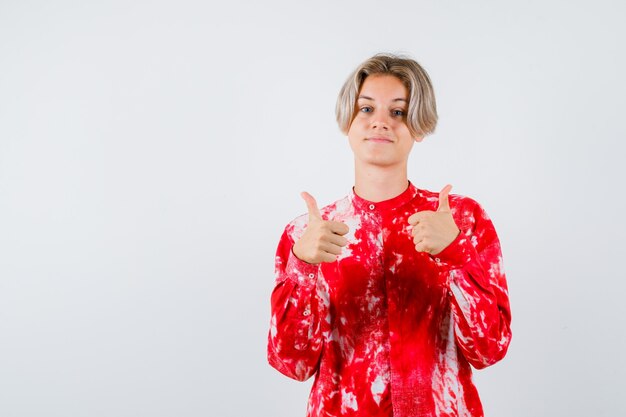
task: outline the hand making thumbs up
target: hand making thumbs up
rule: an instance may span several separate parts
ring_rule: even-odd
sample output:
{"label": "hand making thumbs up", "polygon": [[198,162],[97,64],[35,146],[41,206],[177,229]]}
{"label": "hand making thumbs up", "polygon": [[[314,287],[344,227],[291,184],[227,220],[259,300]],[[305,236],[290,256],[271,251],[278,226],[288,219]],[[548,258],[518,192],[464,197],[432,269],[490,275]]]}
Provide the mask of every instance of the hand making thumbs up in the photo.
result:
{"label": "hand making thumbs up", "polygon": [[408,219],[409,224],[413,226],[412,230],[413,240],[417,251],[436,255],[445,249],[448,245],[454,241],[460,232],[453,218],[449,204],[448,195],[452,187],[451,185],[446,185],[441,191],[439,195],[439,201],[437,211],[421,211],[411,215]]}
{"label": "hand making thumbs up", "polygon": [[307,205],[309,218],[308,224],[305,231],[300,239],[294,244],[293,251],[297,258],[311,264],[318,264],[322,262],[334,262],[341,252],[341,248],[347,245],[348,241],[343,235],[347,234],[349,230],[347,225],[340,222],[323,220],[314,198],[306,192],[300,193]]}

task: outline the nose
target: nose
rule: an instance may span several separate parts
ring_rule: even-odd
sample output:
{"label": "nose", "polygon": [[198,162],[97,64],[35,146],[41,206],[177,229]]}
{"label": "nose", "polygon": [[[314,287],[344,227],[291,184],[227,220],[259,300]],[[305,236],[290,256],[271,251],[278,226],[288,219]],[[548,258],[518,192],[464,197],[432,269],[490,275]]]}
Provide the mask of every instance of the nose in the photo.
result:
{"label": "nose", "polygon": [[374,121],[371,126],[373,130],[381,130],[388,131],[389,129],[389,128],[388,124],[382,121]]}
{"label": "nose", "polygon": [[378,117],[373,118],[371,125],[371,128],[375,130],[382,130],[386,131],[389,130],[389,123],[388,116],[383,114],[381,114],[382,112],[376,116]]}

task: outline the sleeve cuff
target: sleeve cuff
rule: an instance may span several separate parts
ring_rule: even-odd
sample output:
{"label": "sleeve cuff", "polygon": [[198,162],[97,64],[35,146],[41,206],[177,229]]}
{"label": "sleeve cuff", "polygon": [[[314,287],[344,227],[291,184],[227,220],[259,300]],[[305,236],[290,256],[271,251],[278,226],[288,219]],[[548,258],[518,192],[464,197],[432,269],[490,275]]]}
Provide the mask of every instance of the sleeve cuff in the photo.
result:
{"label": "sleeve cuff", "polygon": [[475,247],[472,244],[469,237],[462,232],[460,232],[456,239],[442,251],[436,255],[431,255],[431,258],[440,266],[447,269],[459,269],[471,261],[477,254]]}
{"label": "sleeve cuff", "polygon": [[294,254],[292,249],[286,266],[287,276],[300,285],[314,285],[317,279],[319,269],[319,265],[311,264],[301,260]]}

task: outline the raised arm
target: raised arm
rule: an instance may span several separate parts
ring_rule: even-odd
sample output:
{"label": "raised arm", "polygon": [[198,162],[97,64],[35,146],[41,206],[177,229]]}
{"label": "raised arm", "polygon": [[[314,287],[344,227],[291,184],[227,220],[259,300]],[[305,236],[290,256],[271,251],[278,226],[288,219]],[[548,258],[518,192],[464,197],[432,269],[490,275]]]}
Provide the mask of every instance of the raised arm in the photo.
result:
{"label": "raised arm", "polygon": [[268,360],[271,365],[286,376],[301,381],[308,379],[315,373],[323,344],[321,332],[321,318],[324,302],[320,300],[317,289],[318,266],[305,263],[297,258],[292,252],[293,242],[286,229],[278,246],[275,265],[276,281],[271,297],[271,322],[268,340]]}
{"label": "raised arm", "polygon": [[456,216],[461,232],[454,241],[441,252],[432,256],[447,271],[450,297],[455,327],[455,335],[457,343],[468,362],[478,369],[494,364],[505,356],[512,336],[510,327],[511,316],[507,285],[503,268],[500,244],[494,226],[482,208],[473,200],[465,199]]}
{"label": "raised arm", "polygon": [[271,297],[271,324],[268,340],[268,361],[272,366],[285,375],[297,380],[303,381],[309,378],[316,372],[323,345],[323,327],[328,311],[328,289],[324,287],[323,280],[318,279],[320,262],[334,262],[342,247],[348,243],[343,236],[349,231],[345,224],[324,220],[321,215],[314,199],[308,193],[302,193],[308,208],[308,222],[304,224],[305,217],[301,217],[287,226],[280,240],[277,251],[275,264],[276,282]]}

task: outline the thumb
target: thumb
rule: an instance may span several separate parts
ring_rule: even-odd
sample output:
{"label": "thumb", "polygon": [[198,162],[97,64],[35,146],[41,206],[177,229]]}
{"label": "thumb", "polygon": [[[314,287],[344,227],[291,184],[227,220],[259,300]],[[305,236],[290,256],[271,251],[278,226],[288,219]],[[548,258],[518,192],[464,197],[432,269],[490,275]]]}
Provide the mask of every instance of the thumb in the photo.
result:
{"label": "thumb", "polygon": [[309,220],[314,219],[323,220],[316,202],[315,198],[306,192],[302,192],[301,195],[307,206],[309,216]]}
{"label": "thumb", "polygon": [[439,201],[437,210],[438,212],[443,211],[450,211],[450,208],[448,196],[452,188],[452,185],[448,184],[441,191],[439,195]]}

